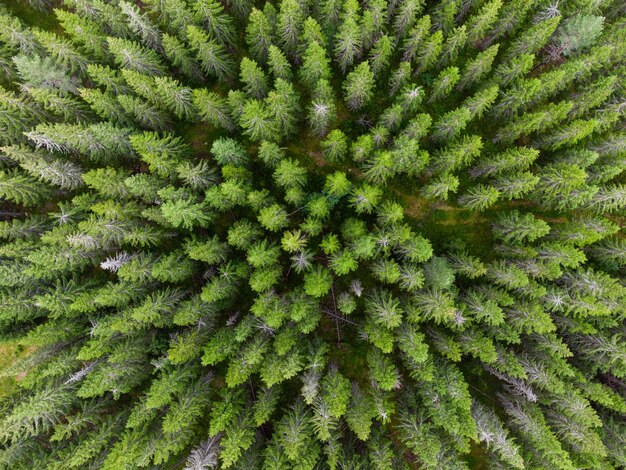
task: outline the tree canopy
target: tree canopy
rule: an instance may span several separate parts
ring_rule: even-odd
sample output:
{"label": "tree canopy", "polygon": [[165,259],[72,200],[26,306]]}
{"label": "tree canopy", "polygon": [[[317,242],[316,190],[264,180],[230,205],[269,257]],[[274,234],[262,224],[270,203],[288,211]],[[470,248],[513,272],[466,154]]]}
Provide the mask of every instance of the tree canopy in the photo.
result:
{"label": "tree canopy", "polygon": [[626,15],[621,1],[383,0],[16,0],[0,5],[0,468],[17,469],[414,469],[617,469],[626,467],[626,211]]}

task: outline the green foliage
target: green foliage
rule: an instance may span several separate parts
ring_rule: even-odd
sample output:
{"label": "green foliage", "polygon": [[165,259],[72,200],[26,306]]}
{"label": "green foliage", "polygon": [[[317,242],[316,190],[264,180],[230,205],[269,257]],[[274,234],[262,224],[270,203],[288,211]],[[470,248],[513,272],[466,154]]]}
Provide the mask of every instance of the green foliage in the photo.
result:
{"label": "green foliage", "polygon": [[459,197],[459,203],[471,210],[482,211],[493,205],[498,199],[500,195],[500,191],[496,188],[486,185],[476,185],[466,194]]}
{"label": "green foliage", "polygon": [[454,281],[454,273],[448,262],[444,258],[433,256],[424,266],[424,274],[426,285],[427,285],[435,289],[446,289],[450,287]]}
{"label": "green foliage", "polygon": [[356,111],[362,108],[369,103],[373,94],[374,76],[371,70],[368,62],[362,62],[351,72],[347,76],[343,84],[344,94],[347,106],[352,110]]}
{"label": "green foliage", "polygon": [[345,135],[341,130],[335,129],[328,134],[324,140],[320,144],[326,160],[332,163],[339,163],[343,161],[347,152],[347,140]]}
{"label": "green foliage", "polygon": [[119,0],[13,1],[0,11],[0,442],[0,468],[266,468],[270,469],[521,468],[624,468],[625,301],[624,182],[624,12],[616,2],[350,0],[250,2],[245,0]]}
{"label": "green foliage", "polygon": [[48,191],[46,187],[41,185],[36,179],[24,175],[17,171],[3,172],[0,172],[0,197],[7,200],[20,204],[29,205],[34,205],[43,200],[47,195]]}
{"label": "green foliage", "polygon": [[520,214],[517,210],[503,216],[497,220],[493,230],[495,236],[508,243],[520,244],[524,242],[531,242],[548,234],[550,228],[548,224],[542,220],[536,218],[531,214]]}
{"label": "green foliage", "polygon": [[119,66],[124,68],[148,75],[164,75],[165,71],[164,65],[155,51],[141,45],[136,42],[120,38],[112,37],[108,37],[107,41],[109,49]]}
{"label": "green foliage", "polygon": [[604,17],[600,16],[584,15],[577,15],[564,22],[557,34],[557,39],[558,45],[564,55],[572,55],[594,44],[602,32],[604,24]]}
{"label": "green foliage", "polygon": [[186,32],[189,45],[194,52],[198,61],[200,62],[202,69],[206,74],[218,78],[218,80],[223,81],[232,76],[234,71],[234,63],[232,59],[226,52],[223,46],[217,42],[210,36],[206,34],[199,28],[193,25],[189,25]]}
{"label": "green foliage", "polygon": [[259,213],[258,220],[264,228],[270,231],[275,232],[280,230],[288,225],[288,214],[280,205],[276,204],[262,209]]}
{"label": "green foliage", "polygon": [[315,297],[323,297],[330,291],[333,280],[330,272],[326,269],[318,266],[304,276],[304,287],[306,294]]}
{"label": "green foliage", "polygon": [[326,51],[316,40],[308,46],[304,54],[302,67],[300,69],[300,80],[312,90],[320,80],[329,80],[331,77],[330,61],[326,55]]}
{"label": "green foliage", "polygon": [[211,152],[217,163],[221,166],[231,165],[242,166],[246,164],[248,160],[245,150],[240,143],[233,139],[225,138],[221,138],[214,141],[211,147]]}

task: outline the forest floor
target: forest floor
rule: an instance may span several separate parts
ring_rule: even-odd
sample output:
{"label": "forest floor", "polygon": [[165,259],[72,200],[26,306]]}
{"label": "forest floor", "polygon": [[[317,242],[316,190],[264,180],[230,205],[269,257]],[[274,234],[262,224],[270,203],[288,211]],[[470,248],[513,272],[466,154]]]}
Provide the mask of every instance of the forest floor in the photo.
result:
{"label": "forest floor", "polygon": [[462,243],[469,253],[484,259],[490,259],[492,241],[488,223],[488,218],[480,213],[474,212],[449,202],[433,201],[421,197],[414,191],[404,192],[396,188],[396,192],[402,201],[405,209],[405,214],[409,220],[413,222],[420,233],[431,241],[435,247],[441,248],[443,243],[452,241],[456,243]]}
{"label": "forest floor", "polygon": [[[35,9],[26,1],[8,1],[3,4],[11,14],[17,17],[29,26],[52,32],[62,33],[63,31],[56,16],[49,11],[44,13]],[[58,5],[59,2],[54,1],[56,2],[52,2]]]}
{"label": "forest floor", "polygon": [[9,342],[0,344],[0,400],[14,391],[16,385],[14,377],[4,377],[1,375],[2,371],[8,367],[17,359],[26,354],[26,351],[18,344],[14,342]]}

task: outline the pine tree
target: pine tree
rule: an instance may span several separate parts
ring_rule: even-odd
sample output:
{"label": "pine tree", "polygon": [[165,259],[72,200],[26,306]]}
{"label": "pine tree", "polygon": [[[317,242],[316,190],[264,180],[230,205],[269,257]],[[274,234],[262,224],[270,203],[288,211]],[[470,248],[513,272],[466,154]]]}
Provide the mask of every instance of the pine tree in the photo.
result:
{"label": "pine tree", "polygon": [[373,94],[374,76],[371,70],[368,62],[361,62],[351,73],[347,75],[343,85],[344,93],[348,107],[354,110],[358,110],[368,104]]}
{"label": "pine tree", "polygon": [[550,37],[556,30],[561,20],[560,16],[547,19],[532,26],[525,31],[504,51],[506,58],[510,60],[522,54],[536,54],[542,47],[546,45]]}
{"label": "pine tree", "polygon": [[308,118],[309,126],[314,133],[320,136],[325,135],[335,119],[336,115],[336,107],[331,85],[325,80],[320,80],[316,85],[313,98],[309,107]]}
{"label": "pine tree", "polygon": [[472,413],[476,421],[480,440],[487,443],[489,450],[497,454],[499,458],[515,468],[524,468],[524,463],[518,447],[513,440],[508,437],[508,432],[501,422],[493,412],[487,409],[478,401],[472,402]]}
{"label": "pine tree", "polygon": [[441,30],[437,30],[426,39],[425,40],[417,55],[417,72],[425,72],[432,68],[432,67],[437,61],[442,51],[443,45],[443,34]]}
{"label": "pine tree", "polygon": [[1,149],[3,153],[13,160],[19,163],[22,168],[31,175],[51,185],[58,186],[62,189],[74,189],[82,186],[83,182],[82,177],[83,171],[81,167],[69,161],[64,161],[47,157],[39,152],[33,152],[22,147],[5,147]]}
{"label": "pine tree", "polygon": [[431,19],[429,15],[425,15],[413,26],[408,36],[403,43],[403,61],[412,62],[415,57],[426,36],[428,35],[431,28]]}
{"label": "pine tree", "polygon": [[[404,61],[399,64],[397,71],[392,72],[391,76],[389,80],[389,86],[391,95],[395,95],[398,91],[401,88],[405,85],[411,75],[411,64]],[[372,62],[373,65],[376,62]]]}
{"label": "pine tree", "polygon": [[496,101],[499,90],[497,86],[493,86],[485,89],[468,98],[464,103],[470,113],[472,119],[476,118],[480,119],[486,111],[490,109],[494,102]]}
{"label": "pine tree", "polygon": [[292,72],[291,65],[288,61],[284,53],[276,46],[272,45],[269,48],[268,64],[271,72],[275,79],[281,79],[287,81],[291,81],[292,77]]}
{"label": "pine tree", "polygon": [[176,37],[164,33],[162,37],[162,42],[164,53],[167,58],[174,66],[179,68],[186,77],[195,81],[200,81],[203,79],[200,67],[193,58],[190,53],[186,48],[185,44]]}
{"label": "pine tree", "polygon": [[459,81],[457,87],[461,89],[469,87],[478,81],[490,72],[493,63],[499,49],[499,43],[491,46],[484,51],[479,53],[476,58],[466,63]]}
{"label": "pine tree", "polygon": [[193,92],[193,103],[195,108],[198,112],[202,120],[206,121],[217,127],[221,127],[231,131],[235,129],[233,121],[230,115],[230,108],[228,102],[222,97],[216,93],[210,92],[205,89],[195,89]]}
{"label": "pine tree", "polygon": [[178,118],[193,121],[196,114],[193,102],[192,88],[182,87],[178,81],[165,77],[156,77],[154,81],[157,92],[160,96],[164,107]]}
{"label": "pine tree", "polygon": [[374,0],[367,5],[361,16],[360,23],[363,49],[365,50],[370,49],[380,34],[380,30],[384,28],[385,23],[387,20],[387,4],[386,0]]}
{"label": "pine tree", "polygon": [[292,84],[282,79],[275,80],[275,86],[274,90],[270,91],[266,100],[268,110],[274,121],[276,129],[280,129],[280,133],[283,137],[287,137],[295,132],[298,120],[297,112],[299,108],[299,97]]}
{"label": "pine tree", "polygon": [[2,171],[0,175],[1,180],[0,185],[0,191],[2,198],[19,204],[30,205],[34,205],[46,198],[49,192],[46,187],[39,184],[36,179],[24,175],[17,171],[12,171],[8,172]]}
{"label": "pine tree", "polygon": [[504,87],[509,85],[532,69],[535,56],[532,54],[521,54],[502,64],[495,68],[494,75],[503,88]]}
{"label": "pine tree", "polygon": [[519,244],[523,242],[531,242],[548,234],[550,229],[548,224],[544,221],[534,218],[531,213],[523,215],[516,211],[504,215],[498,219],[493,229],[496,236],[508,243],[512,243]]}
{"label": "pine tree", "polygon": [[592,45],[602,33],[604,20],[602,16],[579,15],[568,19],[561,27],[558,32],[557,39],[557,46],[563,55],[571,55]]}
{"label": "pine tree", "polygon": [[432,139],[439,142],[444,142],[453,138],[460,134],[466,126],[471,117],[470,109],[462,107],[449,112],[442,116],[434,123],[432,135]]}
{"label": "pine tree", "polygon": [[329,133],[321,144],[325,159],[332,163],[339,163],[344,159],[347,152],[347,140],[345,135],[341,130],[335,129]]}
{"label": "pine tree", "polygon": [[244,57],[240,64],[240,79],[245,85],[245,90],[251,97],[259,99],[263,98],[267,94],[268,86],[268,82],[267,77],[263,71],[256,62],[245,57]]}
{"label": "pine tree", "polygon": [[305,19],[303,26],[302,35],[302,41],[301,50],[306,50],[314,41],[321,45],[325,45],[329,42],[321,26],[317,20],[311,16],[310,16]]}
{"label": "pine tree", "polygon": [[393,45],[391,40],[387,35],[382,35],[373,46],[370,52],[368,61],[371,65],[371,69],[374,75],[377,76],[381,74],[389,65],[389,64],[393,50]]}
{"label": "pine tree", "polygon": [[246,29],[246,40],[249,50],[257,61],[264,62],[269,57],[269,49],[272,44],[274,33],[273,25],[266,15],[260,10],[253,8],[249,17]]}
{"label": "pine tree", "polygon": [[502,7],[503,3],[501,0],[493,0],[481,6],[483,7],[475,14],[468,19],[468,41],[471,43],[475,43],[486,36],[493,24],[497,21],[499,12]]}
{"label": "pine tree", "polygon": [[233,45],[235,33],[233,21],[229,14],[224,12],[224,8],[219,2],[212,0],[201,0],[194,3],[194,12],[196,17],[205,27],[213,38],[214,38],[224,45]]}
{"label": "pine tree", "polygon": [[59,65],[71,71],[81,74],[85,72],[88,62],[84,56],[74,49],[73,45],[68,41],[59,37],[54,34],[45,31],[35,30],[34,33],[36,39],[40,42],[51,58]]}
{"label": "pine tree", "polygon": [[256,141],[267,140],[275,140],[277,132],[276,124],[271,115],[266,104],[258,100],[251,100],[244,105],[241,116],[239,120],[240,125],[243,129],[244,134],[248,135],[251,139]]}
{"label": "pine tree", "polygon": [[161,40],[159,32],[146,15],[142,13],[138,7],[122,0],[119,5],[121,12],[126,16],[129,26],[133,33],[139,37],[144,45],[152,49],[159,49],[161,46]]}
{"label": "pine tree", "polygon": [[150,0],[146,2],[146,10],[148,14],[152,14],[156,18],[158,23],[163,27],[163,29],[184,38],[184,33],[188,25],[192,24],[194,20],[193,13],[186,3],[179,0],[168,0],[158,1]]}
{"label": "pine tree", "polygon": [[449,174],[445,174],[433,180],[430,184],[423,187],[421,191],[422,196],[428,199],[440,199],[447,200],[450,193],[455,193],[458,189],[460,183],[456,176]]}
{"label": "pine tree", "polygon": [[498,200],[500,193],[497,188],[485,185],[476,185],[467,193],[460,196],[459,201],[460,204],[473,210],[477,210],[479,211],[484,210],[494,204]]}
{"label": "pine tree", "polygon": [[447,96],[452,90],[461,77],[457,67],[450,67],[441,71],[433,83],[430,94],[429,102],[433,102]]}
{"label": "pine tree", "polygon": [[467,29],[465,24],[456,28],[447,36],[440,54],[439,57],[438,66],[443,66],[453,61],[455,61],[459,54],[463,49],[467,42]]}
{"label": "pine tree", "polygon": [[300,6],[296,0],[289,0],[281,2],[276,25],[278,34],[283,46],[284,51],[292,60],[298,57],[299,36],[304,20],[304,14]]}
{"label": "pine tree", "polygon": [[234,64],[232,60],[227,54],[223,46],[217,43],[201,30],[195,26],[191,25],[187,29],[187,38],[190,46],[195,53],[197,58],[200,63],[203,70],[207,75],[217,77],[221,82],[233,76]]}
{"label": "pine tree", "polygon": [[347,0],[344,4],[342,14],[343,18],[337,32],[335,39],[335,58],[344,74],[360,55],[362,46],[361,39],[361,34],[358,23],[359,11],[359,5],[354,0]]}
{"label": "pine tree", "polygon": [[110,37],[107,40],[109,50],[115,58],[117,64],[121,67],[148,75],[155,75],[157,76],[165,74],[165,68],[158,54],[153,50],[142,46],[135,42],[120,38]]}
{"label": "pine tree", "polygon": [[23,55],[17,55],[11,59],[17,70],[17,74],[24,83],[24,86],[31,86],[36,88],[57,90],[60,94],[65,95],[69,93],[75,93],[78,87],[80,82],[78,78],[68,75],[63,68],[58,65],[49,57],[42,58],[36,55],[31,57]]}
{"label": "pine tree", "polygon": [[329,80],[330,76],[330,61],[327,56],[325,49],[316,41],[310,44],[305,51],[303,57],[303,63],[300,69],[300,80],[311,89],[321,80]]}

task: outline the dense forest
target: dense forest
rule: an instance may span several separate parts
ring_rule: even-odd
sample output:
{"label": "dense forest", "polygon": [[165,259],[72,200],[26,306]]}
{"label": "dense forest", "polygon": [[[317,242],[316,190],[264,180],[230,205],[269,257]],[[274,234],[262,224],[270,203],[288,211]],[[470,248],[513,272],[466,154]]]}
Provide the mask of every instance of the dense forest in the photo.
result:
{"label": "dense forest", "polygon": [[626,236],[626,2],[611,0],[3,0],[0,11],[0,468],[7,469],[406,469],[626,469]]}

